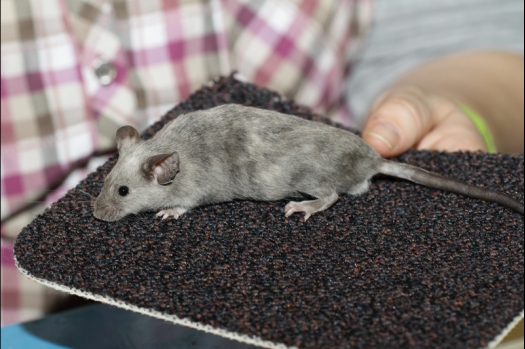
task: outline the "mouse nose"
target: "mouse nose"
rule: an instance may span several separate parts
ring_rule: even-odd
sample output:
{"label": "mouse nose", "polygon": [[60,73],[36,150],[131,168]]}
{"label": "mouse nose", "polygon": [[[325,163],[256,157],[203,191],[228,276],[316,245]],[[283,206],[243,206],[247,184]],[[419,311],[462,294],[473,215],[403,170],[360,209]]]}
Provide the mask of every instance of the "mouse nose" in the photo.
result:
{"label": "mouse nose", "polygon": [[99,204],[95,203],[95,207],[93,213],[94,217],[100,220],[111,222],[109,221],[115,221],[119,214],[119,210],[114,206],[110,204]]}

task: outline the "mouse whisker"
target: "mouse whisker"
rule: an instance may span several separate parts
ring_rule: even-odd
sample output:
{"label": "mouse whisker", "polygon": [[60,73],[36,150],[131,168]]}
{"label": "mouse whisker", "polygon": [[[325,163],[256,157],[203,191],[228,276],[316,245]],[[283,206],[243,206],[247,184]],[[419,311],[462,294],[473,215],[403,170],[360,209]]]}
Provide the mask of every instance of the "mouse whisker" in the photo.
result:
{"label": "mouse whisker", "polygon": [[84,194],[91,198],[91,199],[95,200],[96,198],[96,197],[82,190],[78,189],[76,190],[79,191],[79,192]]}

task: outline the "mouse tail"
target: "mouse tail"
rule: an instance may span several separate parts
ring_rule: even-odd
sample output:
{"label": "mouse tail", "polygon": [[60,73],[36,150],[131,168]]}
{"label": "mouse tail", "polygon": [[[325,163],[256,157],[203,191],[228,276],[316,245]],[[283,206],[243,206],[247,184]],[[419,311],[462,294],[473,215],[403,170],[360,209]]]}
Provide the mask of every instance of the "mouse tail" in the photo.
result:
{"label": "mouse tail", "polygon": [[433,188],[449,191],[470,197],[498,203],[507,207],[523,215],[524,213],[524,204],[513,198],[505,194],[494,191],[489,189],[472,186],[454,179],[447,178],[410,165],[386,160],[380,165],[379,172],[383,174],[405,179],[409,180],[416,183]]}

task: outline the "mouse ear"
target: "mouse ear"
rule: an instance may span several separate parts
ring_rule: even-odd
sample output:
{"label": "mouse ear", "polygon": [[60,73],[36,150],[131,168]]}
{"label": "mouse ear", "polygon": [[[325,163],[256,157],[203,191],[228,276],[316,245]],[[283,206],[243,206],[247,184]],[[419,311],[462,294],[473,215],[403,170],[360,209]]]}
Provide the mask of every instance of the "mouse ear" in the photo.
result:
{"label": "mouse ear", "polygon": [[142,167],[142,173],[144,177],[148,180],[152,181],[156,178],[158,183],[162,185],[168,184],[172,181],[176,174],[179,170],[179,155],[176,151],[170,154],[161,154],[149,157],[145,162]]}
{"label": "mouse ear", "polygon": [[137,143],[140,140],[140,136],[137,130],[131,126],[127,125],[129,126],[124,126],[119,128],[116,133],[116,141],[119,152],[123,149],[129,146],[129,145]]}

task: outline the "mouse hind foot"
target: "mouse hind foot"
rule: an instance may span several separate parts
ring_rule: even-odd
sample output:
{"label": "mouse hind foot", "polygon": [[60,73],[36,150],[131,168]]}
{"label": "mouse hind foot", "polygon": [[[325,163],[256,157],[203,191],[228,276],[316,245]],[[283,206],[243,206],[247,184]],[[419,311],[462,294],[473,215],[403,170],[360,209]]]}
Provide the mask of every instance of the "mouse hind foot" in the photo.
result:
{"label": "mouse hind foot", "polygon": [[338,199],[338,195],[334,192],[329,195],[315,200],[310,200],[298,202],[290,201],[285,207],[285,217],[288,217],[294,213],[299,212],[305,212],[305,221],[314,213],[322,211],[328,208],[334,204]]}

